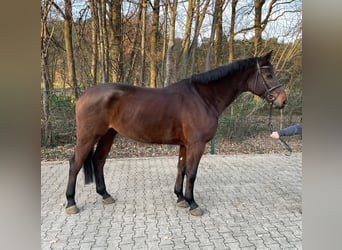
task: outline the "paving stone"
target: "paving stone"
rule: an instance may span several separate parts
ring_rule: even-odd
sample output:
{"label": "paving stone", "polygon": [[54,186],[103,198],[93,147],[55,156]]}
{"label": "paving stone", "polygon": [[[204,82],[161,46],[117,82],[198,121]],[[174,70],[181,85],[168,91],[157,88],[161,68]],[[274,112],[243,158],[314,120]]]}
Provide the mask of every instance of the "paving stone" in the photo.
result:
{"label": "paving stone", "polygon": [[95,184],[84,185],[84,172],[80,171],[76,188],[76,202],[81,211],[75,215],[65,215],[65,192],[69,165],[68,162],[41,162],[41,249],[190,249],[302,249],[302,211],[301,207],[302,173],[302,153],[295,153],[288,157],[280,154],[250,155],[203,156],[198,171],[194,197],[205,213],[200,217],[192,217],[187,209],[175,207],[176,197],[173,192],[177,169],[177,157],[136,158],[132,159],[108,159],[105,168],[105,178],[108,191],[116,199],[114,204],[104,205],[95,190]]}

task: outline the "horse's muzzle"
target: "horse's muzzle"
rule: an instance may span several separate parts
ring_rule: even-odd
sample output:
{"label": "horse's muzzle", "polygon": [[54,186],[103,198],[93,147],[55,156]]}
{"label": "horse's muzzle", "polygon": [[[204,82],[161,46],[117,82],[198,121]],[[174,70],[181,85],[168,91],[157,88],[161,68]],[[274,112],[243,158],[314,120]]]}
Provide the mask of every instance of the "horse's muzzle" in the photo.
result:
{"label": "horse's muzzle", "polygon": [[281,109],[285,107],[285,106],[288,102],[286,94],[282,95],[278,95],[278,96],[272,103],[272,107],[274,108]]}

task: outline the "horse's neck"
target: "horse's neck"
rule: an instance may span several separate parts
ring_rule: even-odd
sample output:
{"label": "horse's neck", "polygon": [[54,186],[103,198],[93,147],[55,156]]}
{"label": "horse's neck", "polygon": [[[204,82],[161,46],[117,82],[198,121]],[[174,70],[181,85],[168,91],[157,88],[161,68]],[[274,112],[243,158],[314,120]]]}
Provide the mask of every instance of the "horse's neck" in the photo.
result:
{"label": "horse's neck", "polygon": [[196,88],[198,92],[207,105],[212,107],[212,109],[216,111],[218,116],[238,97],[241,93],[247,90],[242,85],[247,81],[247,77],[238,77],[233,75],[227,79],[223,79],[214,83],[204,84],[197,84]]}

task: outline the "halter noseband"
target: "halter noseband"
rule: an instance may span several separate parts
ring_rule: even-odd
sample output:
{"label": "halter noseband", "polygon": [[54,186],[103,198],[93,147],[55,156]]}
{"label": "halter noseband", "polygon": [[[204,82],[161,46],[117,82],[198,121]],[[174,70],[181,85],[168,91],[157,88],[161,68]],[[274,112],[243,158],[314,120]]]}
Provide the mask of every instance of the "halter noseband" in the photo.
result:
{"label": "halter noseband", "polygon": [[257,72],[254,84],[254,90],[255,90],[259,75],[260,75],[262,79],[262,83],[265,89],[265,91],[263,95],[262,96],[268,101],[266,102],[273,103],[276,99],[277,97],[270,99],[268,98],[271,92],[283,86],[282,84],[279,84],[272,87],[269,87],[264,78],[261,72],[261,69],[264,68],[270,68],[270,66],[260,66],[257,60]]}

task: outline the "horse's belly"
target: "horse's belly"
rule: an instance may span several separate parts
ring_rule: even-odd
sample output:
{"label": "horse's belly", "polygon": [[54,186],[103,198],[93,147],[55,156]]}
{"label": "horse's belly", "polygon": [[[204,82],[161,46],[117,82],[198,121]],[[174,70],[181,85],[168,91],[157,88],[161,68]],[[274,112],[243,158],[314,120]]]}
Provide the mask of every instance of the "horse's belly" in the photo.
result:
{"label": "horse's belly", "polygon": [[163,126],[157,123],[153,124],[148,124],[136,121],[137,122],[131,122],[119,125],[119,124],[112,126],[119,134],[130,139],[145,143],[166,144],[180,144],[182,140],[181,139],[181,126],[173,126],[169,124],[168,126]]}

